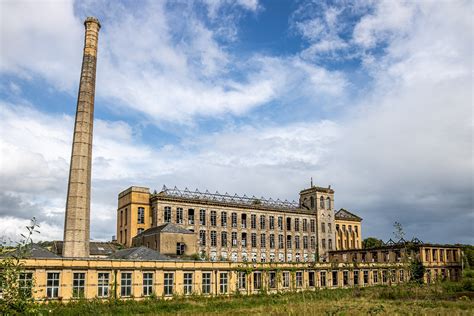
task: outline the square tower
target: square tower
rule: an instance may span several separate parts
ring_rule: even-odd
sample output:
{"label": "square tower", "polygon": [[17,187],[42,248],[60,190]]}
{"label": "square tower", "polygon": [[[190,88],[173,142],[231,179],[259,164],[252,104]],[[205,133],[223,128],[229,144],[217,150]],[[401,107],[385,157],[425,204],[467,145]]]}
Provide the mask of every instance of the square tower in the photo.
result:
{"label": "square tower", "polygon": [[314,212],[317,227],[316,231],[317,235],[317,256],[319,261],[326,261],[328,257],[328,251],[335,250],[335,230],[334,207],[334,190],[329,186],[328,188],[312,186],[310,188],[302,190],[300,193],[300,208],[306,209]]}

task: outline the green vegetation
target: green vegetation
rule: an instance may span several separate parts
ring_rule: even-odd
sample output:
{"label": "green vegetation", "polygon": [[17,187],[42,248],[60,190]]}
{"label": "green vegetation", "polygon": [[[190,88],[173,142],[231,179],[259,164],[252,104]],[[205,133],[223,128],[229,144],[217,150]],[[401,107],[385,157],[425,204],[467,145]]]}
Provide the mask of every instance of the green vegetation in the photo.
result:
{"label": "green vegetation", "polygon": [[24,275],[25,271],[22,261],[28,254],[33,243],[32,236],[35,233],[39,233],[35,217],[33,218],[30,225],[26,227],[28,232],[27,234],[21,234],[22,240],[18,242],[16,247],[12,251],[10,247],[6,247],[3,241],[0,246],[0,253],[8,253],[12,254],[1,258],[0,263],[0,287],[2,290],[2,299],[0,299],[0,310],[3,314],[10,315],[31,313],[35,313],[37,304],[35,304],[31,294],[35,280],[21,280]]}
{"label": "green vegetation", "polygon": [[362,243],[363,248],[367,249],[370,248],[380,247],[384,244],[382,240],[374,237],[368,237],[363,240]]}
{"label": "green vegetation", "polygon": [[467,272],[462,282],[441,282],[430,286],[413,283],[397,286],[381,286],[362,288],[338,289],[326,289],[294,293],[262,294],[250,296],[237,295],[232,297],[213,297],[207,298],[192,296],[187,298],[177,297],[172,300],[164,300],[156,298],[152,298],[141,301],[100,300],[86,301],[80,301],[64,304],[55,302],[39,306],[39,314],[60,315],[167,315],[171,314],[188,315],[242,315],[249,314],[262,315],[266,314],[275,315],[377,315],[405,315],[422,314],[426,315],[437,314],[473,315],[474,311],[474,272]]}
{"label": "green vegetation", "polygon": [[474,269],[474,246],[472,245],[458,245],[461,247],[464,254],[463,258],[465,267],[467,269]]}
{"label": "green vegetation", "polygon": [[410,268],[412,280],[417,283],[423,283],[423,280],[425,272],[425,268],[420,260],[412,260],[410,263]]}

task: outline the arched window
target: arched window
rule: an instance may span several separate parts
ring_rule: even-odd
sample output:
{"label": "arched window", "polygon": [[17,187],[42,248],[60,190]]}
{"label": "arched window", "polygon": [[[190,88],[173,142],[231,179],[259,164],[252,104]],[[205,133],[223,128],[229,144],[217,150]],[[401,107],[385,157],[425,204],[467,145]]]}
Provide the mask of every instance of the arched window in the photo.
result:
{"label": "arched window", "polygon": [[315,205],[315,201],[313,196],[311,196],[310,199],[310,205],[311,209],[314,209]]}
{"label": "arched window", "polygon": [[330,210],[331,208],[331,201],[329,197],[326,198],[326,203],[325,208]]}
{"label": "arched window", "polygon": [[324,199],[321,195],[320,200],[320,208],[324,209]]}

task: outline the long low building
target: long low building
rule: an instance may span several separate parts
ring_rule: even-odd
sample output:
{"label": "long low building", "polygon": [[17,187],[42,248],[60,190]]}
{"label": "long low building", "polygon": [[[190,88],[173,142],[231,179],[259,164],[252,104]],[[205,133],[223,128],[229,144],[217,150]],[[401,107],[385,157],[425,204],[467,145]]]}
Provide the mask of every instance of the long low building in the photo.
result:
{"label": "long low building", "polygon": [[238,293],[249,295],[264,292],[277,292],[311,290],[322,288],[360,287],[378,285],[391,285],[407,282],[411,277],[410,263],[417,259],[427,269],[423,281],[432,282],[438,279],[459,280],[462,273],[460,248],[451,246],[420,244],[418,245],[398,245],[369,249],[334,251],[330,253],[330,263],[264,263],[220,261],[201,261],[181,260],[163,255],[146,247],[129,248],[117,251],[107,258],[64,258],[35,246],[30,257],[24,260],[24,271],[20,277],[20,285],[38,301],[60,300],[67,301],[81,298],[90,299],[97,298],[104,299],[112,297],[126,299],[142,299],[149,296],[168,298],[178,295],[232,295]]}

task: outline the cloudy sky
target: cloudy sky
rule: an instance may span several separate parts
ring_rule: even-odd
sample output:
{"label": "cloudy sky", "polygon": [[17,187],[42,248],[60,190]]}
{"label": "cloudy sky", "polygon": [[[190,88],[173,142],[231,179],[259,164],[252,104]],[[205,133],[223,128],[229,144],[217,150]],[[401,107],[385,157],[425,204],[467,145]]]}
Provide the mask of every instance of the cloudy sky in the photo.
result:
{"label": "cloudy sky", "polygon": [[363,217],[363,237],[374,236],[387,240],[392,234],[394,221],[402,222],[408,238],[415,236],[424,241],[474,243],[473,178],[473,42],[472,2],[450,0],[392,1],[270,1],[248,0],[158,1],[0,1],[1,26],[0,51],[0,235],[15,239],[33,215],[41,224],[39,240],[62,239],[67,181],[84,33],[83,20],[88,16],[97,16],[102,24],[99,40],[94,136],[91,238],[95,240],[109,240],[115,233],[115,216],[118,193],[134,184],[160,190],[164,183],[169,186],[297,200],[299,191],[309,186],[311,176],[317,185],[334,187],[336,208],[345,208]]}

